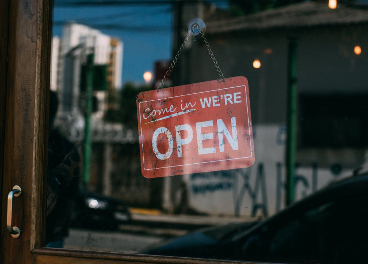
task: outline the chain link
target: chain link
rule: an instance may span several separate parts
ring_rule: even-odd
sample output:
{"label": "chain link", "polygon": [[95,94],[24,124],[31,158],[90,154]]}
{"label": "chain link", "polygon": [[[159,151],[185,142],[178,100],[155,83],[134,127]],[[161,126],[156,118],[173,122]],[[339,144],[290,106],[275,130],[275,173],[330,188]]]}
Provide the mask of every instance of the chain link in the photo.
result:
{"label": "chain link", "polygon": [[[189,32],[184,41],[180,47],[178,51],[165,74],[158,89],[162,89],[168,77],[170,77],[171,73],[183,51],[190,36]],[[206,38],[203,31],[201,30],[200,29],[200,33],[204,41],[207,48],[209,54],[213,62],[220,77],[221,81],[225,82],[225,78],[220,68],[212,50],[210,47],[209,43]]]}
{"label": "chain link", "polygon": [[225,82],[225,78],[219,66],[217,61],[211,48],[205,36],[203,31],[201,29],[200,33],[204,41],[210,56],[213,62],[220,77],[223,82]]}
{"label": "chain link", "polygon": [[163,87],[167,79],[171,74],[171,73],[177,62],[177,61],[179,58],[190,36],[190,34],[188,33],[184,41],[178,51],[176,55],[170,65],[168,70],[166,72],[164,76],[158,89],[164,88]]}

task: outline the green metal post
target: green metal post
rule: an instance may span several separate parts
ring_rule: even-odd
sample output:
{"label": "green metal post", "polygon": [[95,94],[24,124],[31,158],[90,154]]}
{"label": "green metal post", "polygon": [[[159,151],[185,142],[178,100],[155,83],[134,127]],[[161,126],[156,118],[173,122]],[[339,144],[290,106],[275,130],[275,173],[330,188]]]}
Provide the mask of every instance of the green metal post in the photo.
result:
{"label": "green metal post", "polygon": [[86,79],[85,102],[85,121],[84,154],[84,161],[83,180],[86,187],[87,187],[89,182],[90,176],[91,152],[92,148],[91,141],[92,141],[91,134],[91,116],[92,112],[93,94],[93,74],[94,54],[92,53],[87,55],[86,72]]}
{"label": "green metal post", "polygon": [[287,113],[287,131],[286,154],[286,187],[287,185],[286,194],[286,205],[288,206],[292,204],[294,200],[294,184],[295,164],[296,142],[296,135],[297,113],[297,43],[296,39],[290,39],[288,47],[288,92]]}

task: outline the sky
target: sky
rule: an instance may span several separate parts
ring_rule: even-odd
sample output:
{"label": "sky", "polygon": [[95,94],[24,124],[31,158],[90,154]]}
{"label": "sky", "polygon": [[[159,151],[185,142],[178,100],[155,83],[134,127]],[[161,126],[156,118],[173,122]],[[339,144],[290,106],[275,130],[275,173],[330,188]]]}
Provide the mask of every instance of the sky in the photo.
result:
{"label": "sky", "polygon": [[124,46],[123,55],[123,65],[122,82],[132,81],[138,83],[144,82],[143,75],[145,71],[149,71],[153,72],[154,62],[157,60],[170,60],[172,51],[172,14],[170,5],[142,6],[144,5],[126,5],[110,7],[90,7],[74,8],[55,5],[54,10],[54,18],[53,35],[62,36],[62,26],[60,22],[73,20],[88,25],[93,25],[112,24],[122,28],[116,29],[107,29],[96,27],[103,33],[118,38],[122,41]]}
{"label": "sky", "polygon": [[[147,71],[154,71],[154,62],[158,60],[170,60],[172,56],[172,39],[173,33],[172,4],[138,4],[139,1],[150,2],[142,0],[135,1],[119,0],[122,2],[130,2],[130,4],[115,5],[111,6],[75,7],[66,6],[62,4],[70,0],[55,0],[54,13],[54,20],[53,35],[62,36],[62,23],[72,20],[85,24],[100,30],[103,33],[120,39],[124,43],[122,82],[123,84],[129,81],[140,83],[144,83],[143,74]],[[226,8],[226,0],[214,0],[208,2],[214,2],[224,8]],[[110,2],[106,0],[84,0],[91,2]],[[106,28],[107,24],[116,28]],[[360,0],[359,2],[368,2],[368,0]],[[161,1],[166,3],[171,1]]]}

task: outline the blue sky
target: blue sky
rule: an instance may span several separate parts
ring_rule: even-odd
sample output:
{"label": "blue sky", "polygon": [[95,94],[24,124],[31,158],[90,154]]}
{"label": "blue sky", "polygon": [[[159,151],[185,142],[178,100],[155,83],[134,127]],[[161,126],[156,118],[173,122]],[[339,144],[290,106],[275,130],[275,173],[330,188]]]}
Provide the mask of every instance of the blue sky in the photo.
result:
{"label": "blue sky", "polygon": [[[72,20],[86,24],[96,24],[100,25],[105,24],[110,24],[117,25],[125,28],[115,29],[104,29],[96,28],[104,33],[121,39],[124,44],[123,67],[122,80],[123,84],[128,81],[140,83],[144,83],[143,74],[146,70],[153,72],[153,65],[156,60],[170,60],[172,56],[172,36],[173,34],[171,5],[141,5],[143,4],[124,5],[109,7],[84,7],[80,8],[74,7],[66,7],[56,4],[54,10],[54,22],[60,22]],[[54,25],[53,34],[61,37],[62,31],[62,25]],[[216,0],[218,4],[221,1],[222,7],[225,7],[224,1]],[[368,0],[360,0],[359,2],[368,2]],[[59,4],[62,0],[56,0]]]}
{"label": "blue sky", "polygon": [[[144,82],[143,75],[145,71],[153,71],[154,60],[170,60],[172,51],[172,18],[171,7],[167,5],[147,6],[124,6],[114,7],[91,7],[75,8],[55,6],[54,11],[54,22],[72,20],[87,24],[111,24],[129,27],[126,29],[99,29],[101,32],[121,39],[124,44],[123,65],[123,74],[122,78],[123,84],[128,81],[139,82]],[[53,35],[61,36],[62,32],[62,26],[58,24],[53,26]],[[143,29],[133,28],[138,27]]]}

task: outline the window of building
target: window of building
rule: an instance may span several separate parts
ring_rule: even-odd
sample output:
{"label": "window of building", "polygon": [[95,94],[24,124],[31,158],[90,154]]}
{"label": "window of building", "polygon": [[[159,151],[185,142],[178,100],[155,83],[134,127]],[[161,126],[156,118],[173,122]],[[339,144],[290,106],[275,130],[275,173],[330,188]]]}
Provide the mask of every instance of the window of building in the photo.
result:
{"label": "window of building", "polygon": [[299,119],[300,146],[306,148],[362,148],[368,146],[368,107],[367,102],[368,98],[368,94],[352,95],[344,95],[300,95],[300,115]]}

